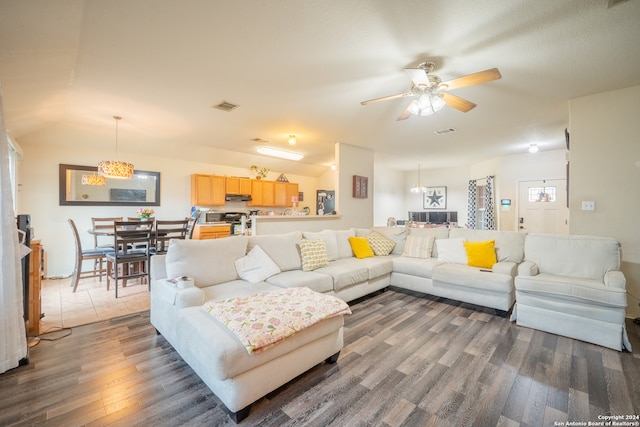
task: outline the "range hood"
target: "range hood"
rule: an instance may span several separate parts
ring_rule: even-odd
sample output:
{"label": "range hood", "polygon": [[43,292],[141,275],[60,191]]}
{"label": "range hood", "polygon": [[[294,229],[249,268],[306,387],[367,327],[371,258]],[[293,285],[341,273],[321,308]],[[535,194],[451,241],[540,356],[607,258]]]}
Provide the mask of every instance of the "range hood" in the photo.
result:
{"label": "range hood", "polygon": [[241,201],[251,201],[252,199],[250,194],[227,194],[225,198],[226,201],[238,202]]}

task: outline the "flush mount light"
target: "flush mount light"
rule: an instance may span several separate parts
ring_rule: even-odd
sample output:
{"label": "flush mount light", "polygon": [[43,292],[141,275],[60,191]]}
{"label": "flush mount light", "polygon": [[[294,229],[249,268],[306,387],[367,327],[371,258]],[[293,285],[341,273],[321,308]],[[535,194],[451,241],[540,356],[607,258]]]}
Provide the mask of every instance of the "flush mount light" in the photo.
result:
{"label": "flush mount light", "polygon": [[539,149],[537,144],[530,144],[529,149],[528,148],[529,153],[536,153],[540,150]]}
{"label": "flush mount light", "polygon": [[296,161],[300,160],[304,157],[302,154],[298,153],[281,150],[269,147],[258,147],[257,152],[261,154]]}

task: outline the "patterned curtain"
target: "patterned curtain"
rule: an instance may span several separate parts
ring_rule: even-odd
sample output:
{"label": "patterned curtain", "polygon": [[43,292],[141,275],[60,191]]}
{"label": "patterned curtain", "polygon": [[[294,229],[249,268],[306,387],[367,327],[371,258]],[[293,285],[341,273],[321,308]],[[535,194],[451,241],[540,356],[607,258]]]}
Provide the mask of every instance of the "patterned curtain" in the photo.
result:
{"label": "patterned curtain", "polygon": [[495,230],[495,218],[493,190],[494,184],[494,176],[488,176],[485,191],[485,221],[486,229],[491,230]]}
{"label": "patterned curtain", "polygon": [[476,190],[477,186],[476,184],[476,180],[469,180],[468,203],[468,227],[471,229],[475,229],[476,223],[476,203],[477,195]]}

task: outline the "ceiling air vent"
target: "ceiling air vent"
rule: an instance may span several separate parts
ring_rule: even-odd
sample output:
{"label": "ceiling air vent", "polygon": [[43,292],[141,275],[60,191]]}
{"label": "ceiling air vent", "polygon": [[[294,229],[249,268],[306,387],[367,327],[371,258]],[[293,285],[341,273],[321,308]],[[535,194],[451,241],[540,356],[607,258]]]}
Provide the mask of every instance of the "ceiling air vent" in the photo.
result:
{"label": "ceiling air vent", "polygon": [[442,135],[454,132],[457,132],[457,129],[453,128],[450,128],[446,129],[440,130],[433,132],[438,135]]}
{"label": "ceiling air vent", "polygon": [[239,106],[226,101],[222,101],[222,102],[216,105],[214,105],[214,108],[219,109],[223,111],[229,112],[233,110]]}

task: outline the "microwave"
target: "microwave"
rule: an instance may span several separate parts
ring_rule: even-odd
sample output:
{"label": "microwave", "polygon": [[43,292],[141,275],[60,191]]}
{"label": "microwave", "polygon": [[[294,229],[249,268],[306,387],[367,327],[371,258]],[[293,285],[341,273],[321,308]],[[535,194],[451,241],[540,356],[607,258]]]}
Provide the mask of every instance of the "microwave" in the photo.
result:
{"label": "microwave", "polygon": [[224,221],[223,217],[224,213],[220,212],[206,212],[205,215],[205,223],[219,222],[223,222]]}

